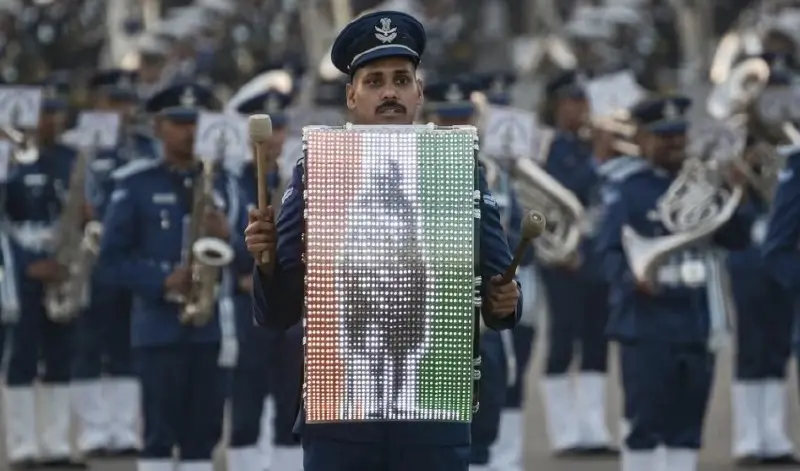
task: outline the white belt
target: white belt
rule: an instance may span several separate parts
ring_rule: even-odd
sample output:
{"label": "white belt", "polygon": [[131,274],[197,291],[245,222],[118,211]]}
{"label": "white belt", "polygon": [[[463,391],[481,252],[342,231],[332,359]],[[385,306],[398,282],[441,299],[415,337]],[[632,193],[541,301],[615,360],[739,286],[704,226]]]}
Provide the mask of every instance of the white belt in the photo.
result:
{"label": "white belt", "polygon": [[700,260],[688,260],[677,264],[671,264],[660,267],[657,272],[656,278],[659,284],[666,286],[683,286],[693,288],[699,287],[705,285],[707,278],[707,273],[705,261]]}
{"label": "white belt", "polygon": [[55,230],[53,225],[44,225],[40,223],[23,223],[10,226],[10,234],[17,244],[27,250],[38,252],[44,252],[52,250],[54,242],[54,234]]}

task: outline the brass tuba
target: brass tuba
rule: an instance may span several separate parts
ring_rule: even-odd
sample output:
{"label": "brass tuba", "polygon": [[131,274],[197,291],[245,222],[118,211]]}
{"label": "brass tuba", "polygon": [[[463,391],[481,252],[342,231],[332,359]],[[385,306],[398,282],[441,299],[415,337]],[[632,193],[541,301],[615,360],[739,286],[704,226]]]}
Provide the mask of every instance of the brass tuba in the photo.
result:
{"label": "brass tuba", "polygon": [[577,255],[580,242],[582,238],[581,225],[585,218],[583,206],[574,194],[551,176],[531,159],[520,158],[514,162],[509,172],[515,187],[516,193],[522,207],[526,209],[536,208],[544,214],[547,221],[547,226],[544,233],[534,241],[536,256],[540,261],[548,265],[555,265],[569,262]]}
{"label": "brass tuba", "polygon": [[[193,197],[186,251],[187,256],[192,275],[192,285],[188,298],[179,300],[184,303],[180,315],[181,323],[199,326],[207,324],[214,315],[216,309],[217,290],[222,268],[234,260],[234,251],[228,243],[220,239],[209,236],[206,232],[204,222],[206,212],[215,207],[213,194],[217,165],[215,161],[203,158],[201,178],[194,184]],[[224,142],[220,141],[218,156],[224,155]]]}

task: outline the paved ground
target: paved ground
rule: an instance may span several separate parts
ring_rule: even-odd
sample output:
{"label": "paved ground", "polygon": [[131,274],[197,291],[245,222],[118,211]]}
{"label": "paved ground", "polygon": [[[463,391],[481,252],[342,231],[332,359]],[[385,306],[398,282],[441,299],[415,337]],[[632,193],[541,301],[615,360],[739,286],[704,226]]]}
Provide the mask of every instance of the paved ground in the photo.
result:
{"label": "paved ground", "polygon": [[[614,460],[589,461],[585,460],[570,461],[553,459],[549,456],[544,429],[544,420],[540,400],[535,386],[542,356],[539,352],[543,346],[540,343],[533,369],[527,378],[529,395],[528,407],[526,464],[529,471],[618,471],[618,463]],[[718,471],[735,469],[729,457],[730,441],[730,398],[729,389],[731,368],[730,351],[720,355],[718,362],[718,374],[713,401],[706,430],[706,448],[703,453],[701,471]],[[790,419],[793,437],[800,444],[800,413],[798,413],[798,402],[793,373],[790,400],[791,412]],[[133,462],[105,462],[93,462],[92,471],[135,471]],[[619,390],[612,381],[609,398],[610,414],[609,419],[615,430],[619,408]],[[0,469],[6,468],[0,462]],[[616,379],[616,372],[611,373]],[[219,466],[219,471],[225,469]]]}

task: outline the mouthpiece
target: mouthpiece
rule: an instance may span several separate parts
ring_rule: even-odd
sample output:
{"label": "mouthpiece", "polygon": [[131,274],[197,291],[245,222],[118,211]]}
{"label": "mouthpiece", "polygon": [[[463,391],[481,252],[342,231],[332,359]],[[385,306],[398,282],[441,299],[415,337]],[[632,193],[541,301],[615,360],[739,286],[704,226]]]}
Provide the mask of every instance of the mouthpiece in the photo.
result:
{"label": "mouthpiece", "polygon": [[265,114],[257,114],[249,117],[249,135],[251,140],[255,142],[262,142],[268,139],[272,133],[272,125],[270,117]]}
{"label": "mouthpiece", "polygon": [[521,239],[532,240],[540,236],[544,231],[546,227],[546,219],[542,213],[535,211],[529,211],[523,220],[521,226]]}

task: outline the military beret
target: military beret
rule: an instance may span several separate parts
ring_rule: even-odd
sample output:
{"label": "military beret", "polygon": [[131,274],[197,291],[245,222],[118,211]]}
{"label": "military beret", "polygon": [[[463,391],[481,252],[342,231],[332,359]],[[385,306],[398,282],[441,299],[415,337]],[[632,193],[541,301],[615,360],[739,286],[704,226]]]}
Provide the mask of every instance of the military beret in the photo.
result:
{"label": "military beret", "polygon": [[424,92],[428,111],[443,117],[458,118],[472,115],[476,110],[474,102],[471,99],[471,94],[480,89],[480,81],[467,77],[452,77],[450,78],[443,78],[429,84],[425,87]]}
{"label": "military beret", "polygon": [[358,18],[349,23],[338,35],[332,47],[331,54],[331,60],[335,67],[344,74],[352,75],[359,67],[371,61],[387,57],[405,57],[412,61],[415,65],[419,64],[426,45],[427,38],[425,30],[422,24],[412,16],[398,11],[376,11]]}
{"label": "military beret", "polygon": [[585,86],[587,79],[585,74],[576,70],[566,70],[557,74],[546,83],[546,92],[548,97],[555,98],[581,98],[585,96]]}
{"label": "military beret", "polygon": [[135,85],[137,78],[136,72],[122,69],[109,69],[99,71],[93,75],[88,86],[94,90],[104,91],[114,98],[118,99],[135,101],[138,97],[137,91]]}
{"label": "military beret", "polygon": [[269,89],[257,93],[253,93],[249,96],[245,96],[241,97],[241,101],[236,108],[239,113],[244,114],[252,114],[265,113],[269,115],[273,126],[277,128],[285,127],[287,120],[286,109],[292,101],[291,95],[286,94],[274,89]]}
{"label": "military beret", "polygon": [[165,87],[151,96],[144,105],[147,113],[156,113],[178,121],[192,121],[196,120],[199,112],[205,109],[210,109],[216,106],[216,101],[211,89],[194,82],[179,82]]}
{"label": "military beret", "polygon": [[649,99],[639,103],[632,108],[630,114],[637,124],[646,128],[651,132],[658,134],[678,134],[686,132],[688,125],[687,113],[693,101],[690,98],[683,96],[673,96],[663,98]]}

